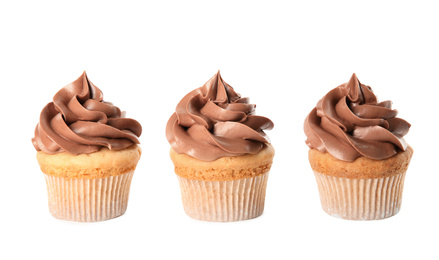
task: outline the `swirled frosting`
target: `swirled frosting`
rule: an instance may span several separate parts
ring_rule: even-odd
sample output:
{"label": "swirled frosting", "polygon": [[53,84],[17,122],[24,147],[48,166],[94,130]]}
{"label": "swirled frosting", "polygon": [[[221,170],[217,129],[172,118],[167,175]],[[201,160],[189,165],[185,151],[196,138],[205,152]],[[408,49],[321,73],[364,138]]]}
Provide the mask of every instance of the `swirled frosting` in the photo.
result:
{"label": "swirled frosting", "polygon": [[90,82],[85,71],[78,79],[61,89],[53,98],[53,102],[48,103],[43,109],[40,115],[40,119],[35,130],[35,136],[32,140],[33,144],[37,151],[42,151],[51,154],[63,152],[67,152],[75,155],[92,153],[98,151],[103,147],[107,147],[111,150],[121,150],[139,142],[138,137],[141,135],[142,129],[141,125],[134,119],[124,118],[119,108],[108,102],[103,101],[103,92]]}
{"label": "swirled frosting", "polygon": [[166,129],[166,136],[173,149],[178,153],[183,153],[204,161],[212,161],[224,156],[237,156],[245,154],[255,154],[264,148],[265,144],[270,142],[263,130],[269,130],[273,128],[273,124],[271,120],[265,117],[254,115],[256,105],[249,103],[249,98],[242,98],[230,85],[223,81],[219,72],[208,81],[201,87],[194,90],[185,96],[179,103],[176,108],[176,112],[172,115],[168,121]]}
{"label": "swirled frosting", "polygon": [[312,110],[305,120],[304,126],[304,130],[307,137],[306,144],[312,149],[316,149],[322,152],[328,152],[337,159],[345,161],[353,161],[358,157],[363,156],[371,159],[380,160],[391,157],[401,150],[405,152],[407,145],[403,137],[409,130],[410,124],[404,120],[396,117],[397,111],[392,108],[392,101],[384,101],[379,103],[370,86],[362,85],[354,73],[349,82],[341,85],[327,93],[317,104],[316,108]]}

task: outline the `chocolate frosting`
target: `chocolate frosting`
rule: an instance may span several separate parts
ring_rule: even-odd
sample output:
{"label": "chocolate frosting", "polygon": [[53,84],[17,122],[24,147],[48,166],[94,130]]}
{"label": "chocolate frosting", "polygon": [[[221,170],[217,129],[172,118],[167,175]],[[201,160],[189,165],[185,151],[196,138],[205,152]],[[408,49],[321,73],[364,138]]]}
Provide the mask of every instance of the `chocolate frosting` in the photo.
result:
{"label": "chocolate frosting", "polygon": [[48,103],[43,109],[40,115],[40,120],[35,129],[35,136],[32,140],[33,144],[37,151],[42,151],[51,154],[62,152],[68,152],[75,155],[92,153],[98,151],[103,147],[107,147],[111,150],[122,150],[134,144],[139,144],[138,137],[141,135],[142,129],[141,125],[134,119],[124,118],[119,108],[108,102],[103,101],[103,94],[100,89],[90,82],[85,71],[78,79],[61,89],[53,98],[53,102]]}
{"label": "chocolate frosting", "polygon": [[409,130],[410,124],[404,120],[396,117],[397,111],[392,109],[392,102],[388,101],[378,102],[370,87],[365,85],[362,85],[354,73],[349,82],[341,85],[332,90],[321,99],[307,117],[304,124],[304,130],[307,137],[306,144],[312,149],[316,149],[322,152],[328,152],[336,158],[345,161],[353,161],[358,157],[363,156],[371,159],[380,160],[388,158],[394,155],[399,151],[406,151],[407,145],[403,137]]}
{"label": "chocolate frosting", "polygon": [[176,111],[170,118],[167,124],[166,131],[166,136],[173,149],[178,153],[183,153],[204,161],[212,161],[224,156],[237,156],[245,154],[255,154],[264,148],[265,144],[270,142],[263,130],[269,130],[273,128],[273,124],[271,120],[265,117],[254,115],[256,105],[249,103],[249,98],[243,98],[229,85],[223,81],[219,72],[201,87],[192,91],[183,98],[176,107]]}

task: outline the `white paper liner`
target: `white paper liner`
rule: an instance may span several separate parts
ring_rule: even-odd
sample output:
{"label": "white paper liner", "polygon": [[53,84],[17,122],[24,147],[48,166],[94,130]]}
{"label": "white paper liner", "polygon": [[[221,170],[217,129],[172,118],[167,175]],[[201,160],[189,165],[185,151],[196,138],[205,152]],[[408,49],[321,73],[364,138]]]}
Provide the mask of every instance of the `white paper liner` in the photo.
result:
{"label": "white paper liner", "polygon": [[266,189],[268,177],[268,172],[259,176],[243,179],[227,181],[208,181],[192,180],[181,177],[177,175],[180,184],[183,206],[187,215],[195,219],[208,221],[223,222],[244,220],[258,217],[263,213],[264,207]]}
{"label": "white paper liner", "polygon": [[405,173],[400,174],[384,178],[358,179],[353,179],[330,176],[316,172],[314,172],[319,190],[322,207],[324,211],[333,216],[345,219],[358,220],[374,220],[387,218],[393,216],[400,210],[402,199],[403,186],[405,177]]}
{"label": "white paper liner", "polygon": [[70,179],[44,174],[47,186],[48,193],[49,209],[50,213],[56,218],[64,220],[83,222],[91,222],[107,220],[120,216],[126,211],[128,201],[130,186],[134,171],[123,174],[95,179]]}

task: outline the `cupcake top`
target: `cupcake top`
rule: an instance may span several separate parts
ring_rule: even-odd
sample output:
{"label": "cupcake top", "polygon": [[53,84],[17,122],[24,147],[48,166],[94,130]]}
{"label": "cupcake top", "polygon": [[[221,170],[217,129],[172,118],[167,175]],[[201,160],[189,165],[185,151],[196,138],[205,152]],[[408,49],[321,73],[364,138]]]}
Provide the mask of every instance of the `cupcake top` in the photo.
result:
{"label": "cupcake top", "polygon": [[80,77],[57,92],[53,98],[53,102],[48,103],[43,109],[40,115],[40,119],[35,130],[35,136],[32,140],[34,146],[37,151],[42,151],[49,154],[67,152],[74,155],[87,154],[99,151],[101,148],[106,147],[111,150],[122,150],[129,147],[134,144],[139,144],[138,138],[141,134],[142,130],[141,126],[135,119],[125,118],[120,109],[109,102],[103,101],[103,93],[88,78],[85,71]]}
{"label": "cupcake top", "polygon": [[361,156],[376,160],[383,160],[391,157],[399,151],[405,151],[407,148],[407,144],[403,137],[409,132],[410,124],[404,120],[396,117],[397,111],[392,108],[392,102],[388,101],[378,102],[376,97],[370,87],[360,83],[360,82],[354,73],[349,82],[343,84],[332,90],[323,97],[305,119],[304,130],[307,137],[306,144],[312,149],[316,149],[322,152],[328,152],[337,159],[351,162]]}
{"label": "cupcake top", "polygon": [[166,136],[174,151],[181,154],[183,153],[204,161],[213,161],[219,158],[229,156],[237,156],[247,154],[255,154],[264,148],[265,144],[270,142],[263,130],[269,130],[273,128],[273,122],[269,119],[265,117],[254,115],[256,105],[249,103],[249,98],[242,98],[230,85],[223,81],[219,72],[208,81],[201,87],[194,90],[185,96],[179,103],[176,108],[176,112],[170,117],[166,127]]}

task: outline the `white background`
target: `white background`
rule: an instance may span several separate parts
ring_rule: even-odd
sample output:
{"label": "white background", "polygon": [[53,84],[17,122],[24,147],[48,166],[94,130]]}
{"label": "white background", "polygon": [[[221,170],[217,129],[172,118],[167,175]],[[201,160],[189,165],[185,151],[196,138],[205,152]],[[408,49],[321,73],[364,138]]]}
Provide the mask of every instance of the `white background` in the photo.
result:
{"label": "white background", "polygon": [[[431,1],[365,1],[361,3],[350,1],[289,1],[160,1],[154,2],[126,1],[73,1],[69,3],[42,1],[1,1],[0,6],[1,152],[0,213],[0,259],[7,259],[122,259],[309,259],[313,258],[338,259],[434,259],[438,258],[438,191],[439,173],[437,169],[438,126],[437,115],[439,42],[438,38],[439,10]],[[226,82],[257,105],[257,114],[269,117],[275,122],[275,128],[268,133],[276,150],[276,154],[269,180],[264,214],[257,219],[231,223],[210,223],[193,220],[186,216],[182,208],[179,188],[168,153],[170,147],[165,137],[165,125],[179,100],[187,93],[204,83],[219,70]],[[31,140],[41,110],[59,89],[78,78],[85,69],[91,81],[103,91],[105,100],[112,102],[143,125],[141,143],[143,154],[133,179],[127,213],[118,218],[100,223],[73,223],[54,219],[48,212],[46,186],[36,160]],[[303,126],[304,119],[320,98],[333,88],[349,80],[354,71],[361,82],[371,86],[381,101],[391,99],[400,116],[413,125],[405,140],[414,148],[415,153],[407,174],[401,211],[394,217],[378,221],[347,221],[331,217],[322,211],[314,177],[308,163]]]}

